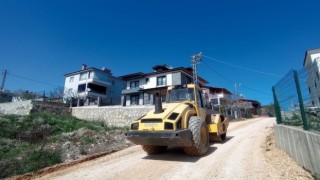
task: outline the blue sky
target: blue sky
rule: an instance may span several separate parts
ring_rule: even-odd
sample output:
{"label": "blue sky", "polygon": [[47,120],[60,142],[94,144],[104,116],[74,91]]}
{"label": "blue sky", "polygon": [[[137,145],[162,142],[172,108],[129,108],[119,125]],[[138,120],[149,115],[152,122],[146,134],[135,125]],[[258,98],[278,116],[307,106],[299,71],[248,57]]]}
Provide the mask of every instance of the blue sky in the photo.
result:
{"label": "blue sky", "polygon": [[[115,0],[106,1],[82,0],[73,1],[69,0],[60,1],[38,0],[1,0],[0,5],[0,70],[7,69],[9,73],[6,81],[5,88],[11,90],[24,89],[36,92],[49,91],[64,84],[64,74],[79,70],[84,63],[91,67],[111,69],[114,75],[118,76],[138,72],[150,72],[152,66],[159,64],[167,64],[174,67],[191,67],[190,56],[200,51],[204,53],[203,61],[199,66],[199,75],[209,81],[211,86],[224,87],[234,92],[234,83],[240,83],[239,92],[249,99],[255,99],[265,104],[272,102],[271,87],[281,78],[238,68],[209,59],[208,57],[221,61],[259,71],[283,76],[292,68],[298,69],[302,68],[305,50],[320,47],[320,15],[319,11],[320,1],[286,1],[262,0],[233,0],[223,1],[213,0],[209,1],[147,0],[143,1]],[[48,84],[34,82],[34,81],[45,82]]]}

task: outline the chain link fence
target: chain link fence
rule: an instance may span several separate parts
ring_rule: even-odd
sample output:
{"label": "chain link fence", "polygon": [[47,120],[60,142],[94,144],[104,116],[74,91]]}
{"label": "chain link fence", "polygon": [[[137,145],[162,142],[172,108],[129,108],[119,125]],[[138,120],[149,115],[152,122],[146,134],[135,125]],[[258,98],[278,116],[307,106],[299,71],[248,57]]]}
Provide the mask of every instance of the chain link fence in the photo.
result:
{"label": "chain link fence", "polygon": [[320,62],[313,62],[303,68],[299,70],[291,70],[276,84],[272,88],[274,100],[275,111],[277,118],[277,123],[282,124],[301,127],[305,130],[313,130],[320,131],[320,79],[319,74],[320,66]]}

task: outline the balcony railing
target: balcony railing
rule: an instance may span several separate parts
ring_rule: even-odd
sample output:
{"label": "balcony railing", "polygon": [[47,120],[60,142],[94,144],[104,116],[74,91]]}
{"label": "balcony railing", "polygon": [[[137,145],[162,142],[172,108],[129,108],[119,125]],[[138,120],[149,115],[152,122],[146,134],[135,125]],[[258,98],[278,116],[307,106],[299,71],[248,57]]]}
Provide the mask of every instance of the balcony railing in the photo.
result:
{"label": "balcony railing", "polygon": [[92,90],[88,91],[83,90],[79,90],[78,93],[82,93],[87,92],[89,95],[89,93],[93,93],[102,95],[106,95],[106,92],[96,91]]}
{"label": "balcony railing", "polygon": [[139,86],[138,88],[126,89],[122,90],[122,93],[125,94],[134,93],[138,93],[140,89]]}

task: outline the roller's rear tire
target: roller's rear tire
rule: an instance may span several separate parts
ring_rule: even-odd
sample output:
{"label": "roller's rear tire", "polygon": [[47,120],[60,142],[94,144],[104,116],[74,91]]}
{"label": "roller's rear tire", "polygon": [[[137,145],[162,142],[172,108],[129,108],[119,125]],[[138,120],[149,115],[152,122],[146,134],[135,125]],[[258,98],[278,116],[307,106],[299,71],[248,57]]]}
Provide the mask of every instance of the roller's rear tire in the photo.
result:
{"label": "roller's rear tire", "polygon": [[220,135],[220,138],[223,143],[226,139],[226,134],[228,132],[225,132],[225,133]]}

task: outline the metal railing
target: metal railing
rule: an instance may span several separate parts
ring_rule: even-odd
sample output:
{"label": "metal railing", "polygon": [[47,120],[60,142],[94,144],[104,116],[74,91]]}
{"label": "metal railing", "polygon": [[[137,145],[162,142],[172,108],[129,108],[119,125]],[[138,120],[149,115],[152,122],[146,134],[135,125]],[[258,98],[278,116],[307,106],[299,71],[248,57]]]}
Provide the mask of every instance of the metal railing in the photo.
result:
{"label": "metal railing", "polygon": [[291,70],[276,84],[272,87],[274,102],[275,111],[277,119],[277,124],[282,124],[301,127],[305,130],[315,130],[320,131],[320,80],[319,76],[320,62],[314,62],[299,70]]}

